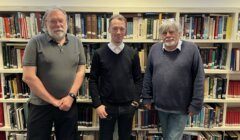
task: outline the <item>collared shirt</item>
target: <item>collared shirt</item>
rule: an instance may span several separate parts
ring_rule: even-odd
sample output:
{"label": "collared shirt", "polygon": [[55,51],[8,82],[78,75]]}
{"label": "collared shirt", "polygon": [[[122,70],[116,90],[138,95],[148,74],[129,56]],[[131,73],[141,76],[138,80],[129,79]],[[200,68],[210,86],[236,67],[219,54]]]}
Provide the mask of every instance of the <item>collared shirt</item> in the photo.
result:
{"label": "collared shirt", "polygon": [[124,43],[123,42],[118,46],[117,46],[110,42],[109,44],[108,42],[108,46],[115,54],[119,54],[124,48]]}
{"label": "collared shirt", "polygon": [[[180,51],[181,51],[182,40],[179,40],[177,46],[174,50],[170,50],[173,51],[177,49]],[[163,44],[163,52],[164,50],[168,51],[166,48],[164,42]]]}
{"label": "collared shirt", "polygon": [[[47,33],[46,32],[48,42],[58,44],[58,46],[63,46],[61,45],[57,42]],[[66,45],[69,41],[67,34],[66,33],[65,39],[66,37],[64,44],[62,45]]]}
{"label": "collared shirt", "polygon": [[[23,66],[35,66],[37,69],[37,75],[42,82],[44,86],[51,95],[58,99],[66,96],[69,92],[69,90],[72,86],[79,65],[86,65],[86,60],[83,47],[81,41],[76,37],[70,34],[67,34],[66,39],[64,45],[60,47],[57,42],[52,39],[47,33],[43,33],[33,37],[29,41],[25,49],[23,61]],[[44,105],[49,104],[37,96],[31,91],[30,103],[37,105]]]}

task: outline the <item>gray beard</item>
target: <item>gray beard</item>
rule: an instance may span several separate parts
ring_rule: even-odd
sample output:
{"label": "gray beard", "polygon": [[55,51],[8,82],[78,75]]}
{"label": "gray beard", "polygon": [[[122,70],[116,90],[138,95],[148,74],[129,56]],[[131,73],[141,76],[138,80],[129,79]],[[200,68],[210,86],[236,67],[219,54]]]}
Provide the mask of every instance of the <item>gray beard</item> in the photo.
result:
{"label": "gray beard", "polygon": [[66,33],[64,32],[59,33],[61,34],[53,34],[52,32],[48,32],[48,33],[54,40],[59,41],[63,39],[65,37]]}

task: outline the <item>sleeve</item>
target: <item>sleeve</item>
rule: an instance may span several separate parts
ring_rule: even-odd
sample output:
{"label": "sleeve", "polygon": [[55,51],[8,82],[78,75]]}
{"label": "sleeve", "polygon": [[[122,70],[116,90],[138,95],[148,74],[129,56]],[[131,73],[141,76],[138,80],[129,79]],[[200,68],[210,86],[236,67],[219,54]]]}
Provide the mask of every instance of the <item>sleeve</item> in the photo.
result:
{"label": "sleeve", "polygon": [[192,100],[189,106],[188,111],[196,114],[200,112],[202,108],[203,104],[204,92],[204,80],[205,76],[204,71],[202,60],[198,48],[197,50],[197,46],[194,55],[192,67],[192,75],[194,80],[193,83],[193,93]]}
{"label": "sleeve", "polygon": [[27,44],[27,45],[24,51],[23,60],[23,66],[36,66],[37,64],[37,44],[35,39],[31,39]]}
{"label": "sleeve", "polygon": [[151,56],[152,52],[151,54],[152,51],[150,51],[148,57],[147,65],[144,76],[143,83],[142,96],[143,100],[143,104],[147,104],[151,103],[152,97],[152,73],[153,71],[152,66],[153,68],[151,61]]}
{"label": "sleeve", "polygon": [[85,65],[86,64],[86,60],[85,53],[82,42],[78,39],[78,45],[80,53],[79,54],[79,63],[77,64],[81,65]]}
{"label": "sleeve", "polygon": [[133,64],[133,68],[132,72],[133,74],[133,78],[136,90],[136,94],[134,98],[135,101],[139,102],[142,91],[142,76],[140,62],[139,58],[138,53],[134,51],[135,56],[134,54]]}
{"label": "sleeve", "polygon": [[101,103],[98,86],[100,67],[100,63],[99,65],[100,60],[98,59],[100,59],[98,54],[97,53],[96,51],[93,56],[92,61],[90,73],[89,78],[89,87],[90,95],[92,98],[93,107],[97,108],[97,107],[101,105]]}

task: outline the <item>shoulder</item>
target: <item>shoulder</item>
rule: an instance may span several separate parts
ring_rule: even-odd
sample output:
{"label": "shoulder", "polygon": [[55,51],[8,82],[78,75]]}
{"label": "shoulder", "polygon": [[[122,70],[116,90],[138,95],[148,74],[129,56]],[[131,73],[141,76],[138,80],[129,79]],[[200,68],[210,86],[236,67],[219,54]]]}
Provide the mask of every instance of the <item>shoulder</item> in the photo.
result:
{"label": "shoulder", "polygon": [[46,33],[41,33],[41,34],[33,36],[29,41],[29,42],[38,41],[47,41],[47,37]]}
{"label": "shoulder", "polygon": [[154,44],[151,46],[151,48],[149,54],[152,54],[154,52],[158,52],[162,50],[163,44],[164,43],[159,42]]}
{"label": "shoulder", "polygon": [[30,47],[36,47],[43,44],[48,41],[47,36],[45,33],[41,33],[41,34],[33,36],[28,42],[27,44],[27,48],[28,47],[32,46]]}
{"label": "shoulder", "polygon": [[163,44],[164,43],[159,42],[154,44],[153,44],[151,48],[153,50],[157,49],[162,48]]}
{"label": "shoulder", "polygon": [[72,34],[68,33],[67,34],[67,39],[70,41],[77,42],[75,41],[80,42],[82,42],[79,40],[81,39],[77,37]]}
{"label": "shoulder", "polygon": [[138,51],[134,49],[135,48],[130,47],[127,45],[125,45],[124,48],[127,52],[132,53],[136,53]]}
{"label": "shoulder", "polygon": [[106,53],[107,49],[108,49],[108,45],[103,45],[105,46],[102,46],[95,51],[95,54],[101,54]]}
{"label": "shoulder", "polygon": [[182,48],[186,50],[192,51],[196,52],[194,51],[199,51],[199,49],[197,45],[193,42],[187,41],[182,41]]}

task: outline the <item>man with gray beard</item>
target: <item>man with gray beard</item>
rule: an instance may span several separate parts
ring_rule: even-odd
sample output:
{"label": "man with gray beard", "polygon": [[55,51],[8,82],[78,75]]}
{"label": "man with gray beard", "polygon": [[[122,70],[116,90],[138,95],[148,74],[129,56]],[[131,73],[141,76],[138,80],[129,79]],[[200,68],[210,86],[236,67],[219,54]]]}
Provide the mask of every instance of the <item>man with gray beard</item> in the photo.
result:
{"label": "man with gray beard", "polygon": [[29,109],[29,116],[27,124],[27,140],[50,140],[50,136],[52,131],[53,122],[57,140],[75,140],[77,135],[77,114],[76,95],[83,82],[85,71],[85,59],[84,50],[81,41],[76,37],[67,33],[67,16],[65,11],[59,8],[54,8],[47,10],[42,20],[45,32],[30,39],[25,50],[23,60],[23,81],[28,85],[31,90],[31,93]]}
{"label": "man with gray beard", "polygon": [[145,107],[149,109],[151,108],[151,101],[153,101],[158,114],[161,125],[163,136],[163,140],[182,140],[183,133],[188,116],[191,116],[199,113],[202,107],[203,103],[204,70],[200,54],[197,45],[191,42],[185,41],[180,39],[181,32],[180,25],[175,20],[169,19],[163,22],[160,27],[159,31],[162,42],[157,43],[152,46],[149,53],[148,57],[148,61],[146,71],[144,77],[143,88],[143,92],[142,96]]}

